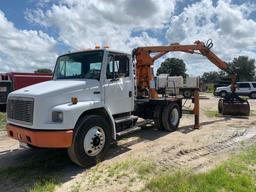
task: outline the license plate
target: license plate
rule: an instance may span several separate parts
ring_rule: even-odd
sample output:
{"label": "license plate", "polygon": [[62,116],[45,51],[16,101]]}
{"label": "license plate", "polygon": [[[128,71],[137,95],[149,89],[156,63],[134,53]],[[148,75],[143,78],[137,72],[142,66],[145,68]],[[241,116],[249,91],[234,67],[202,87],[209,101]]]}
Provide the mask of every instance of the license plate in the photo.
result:
{"label": "license plate", "polygon": [[0,92],[7,92],[7,87],[0,87]]}

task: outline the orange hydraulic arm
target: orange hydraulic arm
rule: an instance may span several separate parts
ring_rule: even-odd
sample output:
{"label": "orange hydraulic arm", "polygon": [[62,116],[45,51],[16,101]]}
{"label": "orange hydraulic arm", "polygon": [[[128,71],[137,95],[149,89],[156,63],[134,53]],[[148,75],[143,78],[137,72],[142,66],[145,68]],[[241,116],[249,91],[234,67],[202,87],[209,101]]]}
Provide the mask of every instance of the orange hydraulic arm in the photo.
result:
{"label": "orange hydraulic arm", "polygon": [[[192,54],[197,53],[195,54],[200,54],[206,57],[214,64],[219,68],[223,70],[232,75],[232,90],[234,93],[235,89],[236,74],[232,72],[228,64],[223,61],[216,55],[210,50],[213,45],[210,39],[206,44],[200,41],[196,41],[193,45],[188,45],[172,44],[168,46],[157,46],[139,47],[133,51],[133,55],[136,59],[136,71],[137,83],[138,93],[142,95],[148,94],[149,98],[158,98],[158,95],[154,87],[155,86],[150,86],[151,81],[153,84],[154,76],[151,68],[155,62],[154,61],[158,59],[167,53],[176,51],[189,53]],[[155,53],[155,55],[151,56],[152,53]]]}

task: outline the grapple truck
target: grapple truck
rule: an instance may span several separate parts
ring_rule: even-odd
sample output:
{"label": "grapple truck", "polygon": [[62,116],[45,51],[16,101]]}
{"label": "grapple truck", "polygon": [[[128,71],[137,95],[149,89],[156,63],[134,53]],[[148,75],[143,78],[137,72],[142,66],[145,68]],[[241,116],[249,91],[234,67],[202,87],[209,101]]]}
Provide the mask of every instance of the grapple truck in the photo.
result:
{"label": "grapple truck", "polygon": [[[176,44],[167,46],[145,47],[140,47],[136,49],[130,54],[114,51],[107,48],[102,49],[98,48],[92,50],[70,53],[58,57],[54,71],[53,80],[30,86],[13,92],[8,96],[7,111],[7,128],[9,136],[32,147],[47,148],[67,148],[69,156],[74,163],[85,167],[94,165],[98,161],[102,160],[110,145],[116,141],[117,136],[139,126],[137,120],[139,118],[152,121],[158,129],[169,131],[173,131],[177,129],[182,115],[182,99],[174,97],[160,97],[157,93],[154,86],[154,79],[152,68],[154,61],[170,51],[180,51],[192,53],[197,49],[205,56],[222,69],[228,71],[227,65],[219,62],[220,60],[214,61],[217,57],[210,52],[210,47],[201,42],[197,41],[192,45],[180,45]],[[197,90],[194,93],[194,100],[195,128],[199,128],[199,96]],[[242,112],[248,110],[246,101],[234,101],[229,100],[231,105],[237,105],[244,106],[245,110],[241,108]],[[224,99],[219,104],[221,109],[224,107],[223,102],[226,108],[228,104]],[[155,53],[152,57],[151,53]]]}

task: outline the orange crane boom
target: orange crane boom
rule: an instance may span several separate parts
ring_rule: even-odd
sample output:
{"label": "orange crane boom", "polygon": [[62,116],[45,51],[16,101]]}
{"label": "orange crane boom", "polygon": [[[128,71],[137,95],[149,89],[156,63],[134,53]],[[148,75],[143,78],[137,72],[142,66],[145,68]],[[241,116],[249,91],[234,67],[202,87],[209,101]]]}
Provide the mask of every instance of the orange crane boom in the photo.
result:
{"label": "orange crane boom", "polygon": [[[193,54],[199,54],[204,56],[215,65],[222,70],[226,72],[231,75],[231,90],[232,94],[229,95],[225,98],[219,100],[218,108],[220,113],[227,115],[239,115],[248,116],[250,113],[250,107],[248,101],[241,98],[235,93],[236,89],[236,74],[228,64],[220,59],[217,55],[210,50],[212,48],[213,44],[211,40],[208,40],[206,44],[200,41],[196,41],[191,45],[181,45],[177,43],[166,46],[153,46],[139,47],[133,50],[133,58],[136,59],[136,69],[137,91],[137,97],[139,98],[158,99],[159,97],[154,85],[154,75],[152,67],[153,67],[155,61],[164,55],[170,52],[183,52]],[[199,90],[194,91],[194,107],[193,112],[195,115],[195,128],[199,128]]]}
{"label": "orange crane boom", "polygon": [[[223,70],[232,75],[232,91],[235,91],[235,87],[236,75],[227,63],[223,61],[215,54],[210,50],[213,45],[210,39],[206,44],[200,41],[196,41],[193,45],[187,45],[173,44],[166,46],[155,46],[139,47],[135,49],[133,53],[136,59],[136,67],[137,85],[138,91],[146,92],[148,90],[150,98],[157,98],[158,96],[154,87],[150,86],[150,82],[154,80],[154,76],[152,72],[151,68],[154,64],[155,60],[170,52],[183,52],[193,54],[200,54],[204,56],[219,68]],[[156,55],[152,56],[150,55],[156,52]]]}

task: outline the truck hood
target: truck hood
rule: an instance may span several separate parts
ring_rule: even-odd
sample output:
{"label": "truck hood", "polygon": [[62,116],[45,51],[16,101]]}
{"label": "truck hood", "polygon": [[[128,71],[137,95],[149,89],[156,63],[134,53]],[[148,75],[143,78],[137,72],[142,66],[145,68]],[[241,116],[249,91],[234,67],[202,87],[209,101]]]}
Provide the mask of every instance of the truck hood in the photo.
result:
{"label": "truck hood", "polygon": [[[17,90],[11,93],[11,95],[30,96],[50,95],[53,94],[55,95],[59,93],[60,94],[76,91],[77,91],[88,88],[88,84],[91,86],[96,86],[98,85],[98,81],[96,80],[51,80],[49,81],[48,81],[33,85]],[[93,81],[89,83],[88,83],[89,81]]]}

